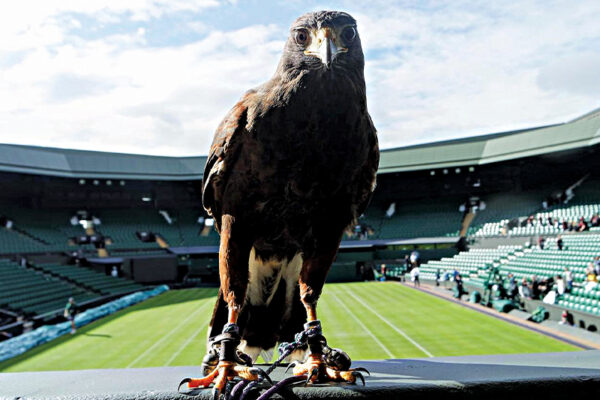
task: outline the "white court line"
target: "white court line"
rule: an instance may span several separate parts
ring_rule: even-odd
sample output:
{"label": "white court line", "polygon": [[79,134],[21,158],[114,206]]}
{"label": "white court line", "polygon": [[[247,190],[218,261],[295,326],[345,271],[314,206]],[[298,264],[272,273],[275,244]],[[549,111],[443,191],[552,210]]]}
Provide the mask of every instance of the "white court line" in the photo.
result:
{"label": "white court line", "polygon": [[346,311],[348,315],[352,316],[353,319],[361,326],[363,330],[367,332],[380,347],[387,353],[390,358],[394,358],[394,355],[390,351],[361,321],[350,310],[333,292],[329,293],[335,298],[337,303],[343,307]]}
{"label": "white court line", "polygon": [[204,330],[208,327],[209,321],[208,319],[204,324],[191,335],[170,358],[166,363],[165,365],[167,366],[171,364],[171,363],[183,350],[192,340],[198,336],[202,330]]}
{"label": "white court line", "polygon": [[381,315],[375,310],[354,294],[351,289],[346,289],[348,290],[348,294],[354,298],[366,308],[387,324],[398,333],[401,335],[424,353],[429,357],[433,357],[433,355],[422,346],[405,333],[405,332],[398,328],[385,318]]}
{"label": "white court line", "polygon": [[126,366],[126,368],[129,368],[140,360],[144,357],[151,351],[167,339],[181,328],[188,321],[199,313],[199,312],[204,311],[205,306],[211,303],[207,302],[193,313],[189,315],[186,319],[181,322],[173,329],[166,335],[149,347],[141,354],[135,359]]}

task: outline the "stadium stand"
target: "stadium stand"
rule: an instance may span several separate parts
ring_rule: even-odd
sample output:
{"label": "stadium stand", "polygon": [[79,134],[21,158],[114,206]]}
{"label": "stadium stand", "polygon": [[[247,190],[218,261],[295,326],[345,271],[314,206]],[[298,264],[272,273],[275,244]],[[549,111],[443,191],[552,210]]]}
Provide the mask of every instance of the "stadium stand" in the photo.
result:
{"label": "stadium stand", "polygon": [[568,234],[561,236],[564,244],[562,250],[558,249],[556,237],[547,239],[544,249],[532,245],[528,247],[518,246],[502,246],[492,249],[476,248],[460,253],[454,257],[429,262],[421,266],[421,275],[423,279],[435,280],[436,271],[440,271],[442,276],[446,274],[445,280],[451,280],[454,269],[460,273],[465,283],[477,290],[485,289],[491,268],[496,268],[507,289],[510,274],[518,281],[525,279],[530,285],[534,279],[539,283],[550,282],[548,289],[540,294],[539,300],[553,288],[552,283],[557,275],[564,277],[567,269],[573,273],[573,289],[568,293],[556,296],[552,303],[565,308],[600,316],[600,288],[595,280],[590,283],[586,269],[591,262],[600,254],[600,235],[591,233],[585,234]]}
{"label": "stadium stand", "polygon": [[[561,301],[575,305],[590,300],[589,289],[583,297],[579,294],[586,264],[598,249],[593,219],[600,210],[600,191],[598,131],[600,127],[599,109],[567,123],[386,150],[382,151],[377,186],[371,203],[353,231],[346,235],[331,274],[331,280],[364,279],[385,263],[387,277],[402,279],[406,266],[401,259],[416,249],[423,258],[422,279],[434,279],[438,269],[443,274],[458,269],[468,286],[484,288],[495,268],[504,280],[510,272],[514,277],[551,277],[567,265],[575,275],[577,288]],[[7,259],[1,273],[13,274],[10,281],[2,279],[3,288],[9,290],[20,279],[34,287],[56,290],[41,302],[21,303],[0,291],[5,307],[35,316],[73,294],[78,301],[136,288],[133,278],[141,282],[161,282],[205,284],[217,282],[217,257],[219,237],[201,206],[201,180],[206,157],[161,157],[0,144],[0,183],[9,190],[0,191],[0,256]],[[571,222],[583,218],[591,232],[585,235],[563,230],[562,220]],[[127,280],[110,278],[85,267],[110,268],[116,265]],[[543,250],[524,245],[525,240],[534,244],[542,234],[547,244]],[[565,248],[561,252],[555,248],[555,235],[563,233]],[[20,266],[22,258],[36,268]],[[596,304],[578,305],[593,310]]]}
{"label": "stadium stand", "polygon": [[84,267],[80,267],[68,265],[48,264],[38,264],[34,267],[43,272],[71,282],[103,295],[114,295],[139,290],[143,290],[144,286],[137,284],[130,280],[119,277],[114,277],[103,274]]}
{"label": "stadium stand", "polygon": [[[459,211],[459,201],[451,199],[420,203],[414,202],[407,203],[395,202],[395,211],[393,215],[387,217],[386,212],[390,202],[386,206],[373,204],[359,222],[366,225],[373,230],[367,237],[371,239],[383,239],[406,238],[429,237],[458,236],[458,231],[461,225],[462,215]],[[360,235],[355,233],[350,239],[359,239]]]}
{"label": "stadium stand", "polygon": [[81,303],[99,297],[98,294],[79,286],[73,284],[59,278],[29,268],[23,267],[14,262],[5,259],[0,261],[0,305],[10,310],[29,315],[35,314],[40,315],[60,309],[65,305],[69,297],[74,297],[77,303]]}

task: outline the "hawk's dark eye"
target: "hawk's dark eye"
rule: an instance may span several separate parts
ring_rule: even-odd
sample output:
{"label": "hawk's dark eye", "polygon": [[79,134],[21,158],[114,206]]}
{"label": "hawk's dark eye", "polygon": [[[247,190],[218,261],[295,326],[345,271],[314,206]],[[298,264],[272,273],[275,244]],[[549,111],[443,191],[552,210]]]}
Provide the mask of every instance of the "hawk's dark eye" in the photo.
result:
{"label": "hawk's dark eye", "polygon": [[301,45],[305,45],[308,41],[309,36],[308,31],[304,29],[300,29],[295,32],[295,40],[297,44]]}
{"label": "hawk's dark eye", "polygon": [[345,28],[344,29],[341,35],[344,41],[349,44],[350,43],[356,38],[356,30],[354,27],[350,26]]}

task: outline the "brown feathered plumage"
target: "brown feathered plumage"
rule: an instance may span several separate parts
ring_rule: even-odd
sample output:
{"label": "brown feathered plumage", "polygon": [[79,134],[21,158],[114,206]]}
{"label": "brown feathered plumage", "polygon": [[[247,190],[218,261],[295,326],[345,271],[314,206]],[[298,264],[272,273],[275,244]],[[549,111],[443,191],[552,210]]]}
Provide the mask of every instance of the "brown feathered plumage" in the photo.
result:
{"label": "brown feathered plumage", "polygon": [[367,110],[364,76],[364,58],[354,19],[349,14],[338,12],[318,12],[304,15],[294,22],[276,73],[268,82],[246,93],[228,114],[217,129],[205,169],[202,201],[205,208],[214,218],[221,237],[219,272],[221,280],[219,300],[213,318],[210,336],[218,335],[227,321],[239,324],[243,344],[242,349],[254,358],[260,350],[272,348],[277,341],[290,340],[306,320],[316,318],[316,303],[339,246],[344,230],[363,213],[374,189],[379,156],[376,132]]}

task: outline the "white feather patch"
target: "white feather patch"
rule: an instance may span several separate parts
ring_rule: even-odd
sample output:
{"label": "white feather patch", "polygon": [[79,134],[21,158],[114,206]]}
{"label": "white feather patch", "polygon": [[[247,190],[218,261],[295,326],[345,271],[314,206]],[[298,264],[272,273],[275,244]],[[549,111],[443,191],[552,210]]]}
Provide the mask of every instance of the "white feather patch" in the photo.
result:
{"label": "white feather patch", "polygon": [[265,362],[268,363],[269,363],[272,361],[274,352],[274,347],[272,347],[272,348],[264,350],[262,350],[260,354]]}
{"label": "white feather patch", "polygon": [[262,349],[260,347],[256,346],[248,346],[246,341],[244,340],[243,339],[238,347],[238,349],[247,355],[251,357],[253,363],[256,361]]}

